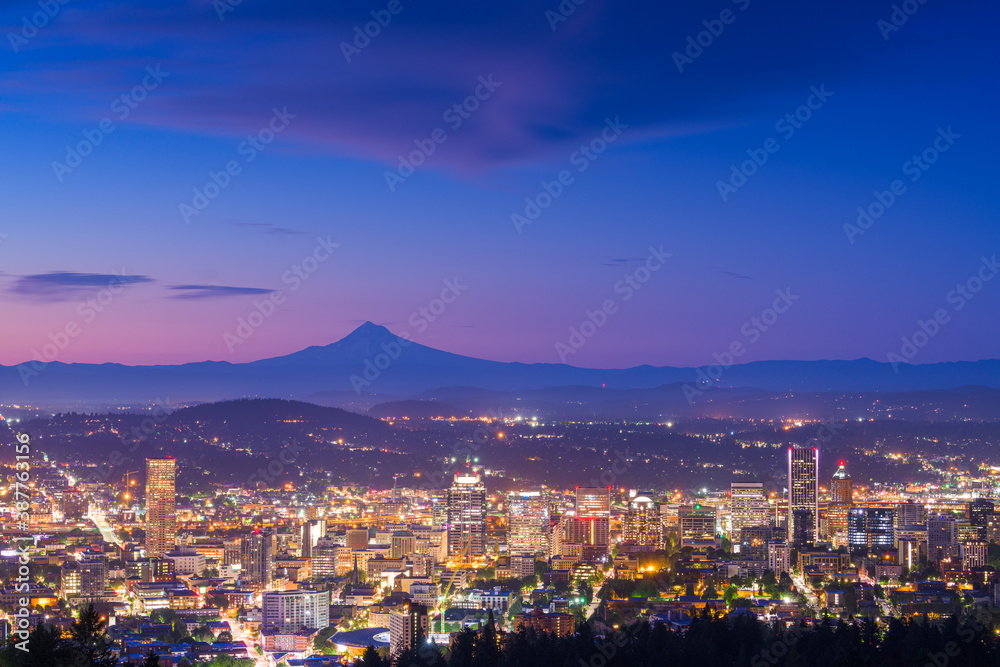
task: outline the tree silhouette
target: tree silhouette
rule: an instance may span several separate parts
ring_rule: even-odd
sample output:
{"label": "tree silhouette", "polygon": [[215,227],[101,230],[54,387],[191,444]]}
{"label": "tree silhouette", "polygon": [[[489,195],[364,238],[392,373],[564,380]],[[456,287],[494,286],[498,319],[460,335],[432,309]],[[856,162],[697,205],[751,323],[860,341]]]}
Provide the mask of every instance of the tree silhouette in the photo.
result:
{"label": "tree silhouette", "polygon": [[115,667],[117,661],[113,649],[113,644],[105,632],[106,625],[91,603],[86,609],[82,610],[77,621],[72,625],[70,633],[79,664],[83,667]]}

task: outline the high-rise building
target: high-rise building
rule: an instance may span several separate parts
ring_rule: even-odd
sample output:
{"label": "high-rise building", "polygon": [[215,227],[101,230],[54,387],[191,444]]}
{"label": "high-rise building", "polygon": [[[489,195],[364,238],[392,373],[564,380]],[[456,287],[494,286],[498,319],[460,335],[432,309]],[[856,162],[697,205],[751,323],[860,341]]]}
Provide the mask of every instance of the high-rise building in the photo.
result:
{"label": "high-rise building", "polygon": [[584,524],[576,530],[586,536],[582,543],[606,548],[610,543],[610,512],[611,506],[610,489],[606,487],[577,487],[576,491],[575,514],[575,522]]}
{"label": "high-rise building", "polygon": [[507,540],[509,554],[537,553],[547,553],[549,545],[548,533],[549,517],[548,498],[537,491],[513,492],[508,498],[508,531]]}
{"label": "high-rise building", "polygon": [[630,546],[646,547],[653,549],[657,548],[662,540],[662,523],[656,503],[647,496],[638,496],[630,502],[628,511],[623,520],[622,544]]}
{"label": "high-rise building", "polygon": [[272,582],[274,569],[276,540],[274,534],[269,531],[265,532],[258,528],[251,533],[243,537],[241,559],[241,582],[253,588],[267,588]]}
{"label": "high-rise building", "polygon": [[731,534],[734,538],[738,538],[742,528],[750,526],[763,526],[769,524],[769,507],[764,492],[762,483],[741,483],[733,482],[731,486],[731,502],[732,524]]}
{"label": "high-rise building", "polygon": [[281,633],[294,633],[304,628],[314,630],[327,628],[329,623],[330,591],[294,590],[286,591],[265,592],[262,596],[262,621],[265,631],[275,631]]}
{"label": "high-rise building", "polygon": [[325,537],[327,527],[325,519],[308,519],[302,523],[300,535],[300,555],[303,557],[311,557],[313,548],[321,537]]}
{"label": "high-rise building", "polygon": [[176,535],[176,499],[175,488],[176,460],[171,457],[160,459],[146,458],[146,552],[151,557],[160,557],[173,548]]}
{"label": "high-rise building", "polygon": [[971,541],[960,543],[959,548],[960,556],[963,570],[967,572],[977,567],[985,566],[987,562],[988,544],[984,541]]}
{"label": "high-rise building", "polygon": [[913,526],[926,524],[927,519],[927,515],[925,507],[923,503],[917,503],[909,499],[906,503],[897,504],[895,507],[895,514],[896,528],[900,529],[906,526]]}
{"label": "high-rise building", "polygon": [[407,558],[414,554],[416,550],[416,539],[413,533],[409,531],[395,531],[390,539],[390,557],[393,559]]}
{"label": "high-rise building", "polygon": [[717,513],[714,507],[697,504],[693,506],[686,506],[679,509],[678,514],[680,526],[680,534],[683,544],[714,539],[717,535]]}
{"label": "high-rise building", "polygon": [[927,530],[928,560],[939,562],[943,559],[950,557],[957,546],[957,523],[954,515],[935,515],[927,518]]}
{"label": "high-rise building", "polygon": [[788,449],[788,534],[796,544],[812,543],[815,539],[815,530],[818,517],[818,448],[806,446],[795,446]]}
{"label": "high-rise building", "polygon": [[970,524],[977,530],[977,541],[986,541],[988,536],[988,526],[990,517],[994,514],[994,503],[990,500],[981,498],[972,500],[968,505],[968,515]]}
{"label": "high-rise building", "polygon": [[404,651],[413,649],[420,637],[428,637],[429,625],[429,619],[427,607],[416,603],[410,603],[401,609],[389,611],[390,656],[395,665],[395,657]]}
{"label": "high-rise building", "polygon": [[853,504],[853,485],[852,480],[845,468],[845,462],[840,460],[838,469],[831,478],[831,502]]}
{"label": "high-rise building", "polygon": [[919,524],[896,527],[894,531],[899,564],[904,565],[911,570],[923,559],[927,559],[927,524]]}
{"label": "high-rise building", "polygon": [[366,548],[369,542],[369,532],[367,528],[362,529],[350,529],[346,530],[345,543],[346,546],[354,550],[360,550]]}
{"label": "high-rise building", "polygon": [[108,581],[108,573],[106,564],[102,559],[69,560],[63,563],[61,570],[61,588],[63,597],[75,597],[94,598],[103,595],[107,587]]}
{"label": "high-rise building", "polygon": [[770,540],[768,543],[768,569],[772,571],[777,575],[781,573],[790,571],[791,567],[791,546],[783,540]]}
{"label": "high-rise building", "polygon": [[467,559],[475,558],[485,554],[486,492],[485,487],[479,475],[472,473],[457,473],[454,479],[454,483],[447,493],[448,521],[448,556],[461,556]]}
{"label": "high-rise building", "polygon": [[851,549],[870,548],[894,548],[896,545],[894,537],[894,510],[890,508],[864,507],[855,507],[849,511],[849,545]]}
{"label": "high-rise building", "polygon": [[744,526],[732,542],[739,544],[739,554],[741,560],[767,561],[768,557],[768,545],[774,537],[774,529],[768,525],[760,526]]}

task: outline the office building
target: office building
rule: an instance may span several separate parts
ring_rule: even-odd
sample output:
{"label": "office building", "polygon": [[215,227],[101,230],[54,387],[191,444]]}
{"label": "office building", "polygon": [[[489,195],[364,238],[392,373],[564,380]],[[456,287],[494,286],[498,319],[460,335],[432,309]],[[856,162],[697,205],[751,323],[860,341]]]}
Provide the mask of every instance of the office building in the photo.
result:
{"label": "office building", "polygon": [[600,547],[608,547],[610,543],[610,489],[605,487],[578,487],[576,491],[575,512],[575,518],[578,523],[583,522],[584,526],[578,526],[577,532],[585,536],[583,543]]}
{"label": "office building", "polygon": [[417,641],[428,636],[429,626],[428,610],[426,606],[415,603],[410,603],[399,610],[394,610],[389,613],[390,657],[394,658],[404,651],[414,648]]}
{"label": "office building", "polygon": [[739,483],[733,482],[731,486],[731,511],[732,517],[731,534],[734,538],[738,538],[742,528],[750,526],[764,526],[770,523],[769,505],[765,496],[762,483]]}
{"label": "office building", "polygon": [[779,578],[781,573],[790,571],[791,567],[791,547],[785,540],[770,540],[767,545],[768,561],[768,569],[775,573]]}
{"label": "office building", "polygon": [[890,549],[896,546],[894,534],[894,510],[890,508],[862,507],[855,507],[850,510],[848,521],[848,544],[851,549],[882,548]]}
{"label": "office building", "polygon": [[739,546],[738,552],[741,560],[767,561],[768,557],[768,545],[774,537],[774,529],[768,525],[746,526],[742,528],[733,543]]}
{"label": "office building", "polygon": [[936,515],[928,518],[927,523],[927,557],[929,561],[939,562],[944,559],[952,556],[958,543],[957,536],[957,521],[953,515]]}
{"label": "office building", "polygon": [[629,503],[628,510],[623,520],[622,544],[626,546],[643,547],[654,551],[662,542],[662,523],[657,505],[648,496],[638,496]]}
{"label": "office building", "polygon": [[176,501],[175,488],[176,460],[171,457],[160,459],[146,459],[146,552],[149,557],[160,557],[173,548],[176,535]]}
{"label": "office building", "polygon": [[485,487],[479,475],[468,472],[455,474],[453,486],[448,489],[446,499],[448,511],[448,556],[468,560],[483,556],[485,552],[486,500]]}
{"label": "office building", "polygon": [[507,536],[508,552],[512,554],[532,553],[548,553],[549,542],[548,535],[549,517],[548,498],[537,491],[511,493],[508,497],[508,532]]}
{"label": "office building", "polygon": [[895,520],[897,529],[907,526],[925,525],[927,520],[927,513],[925,507],[922,503],[917,503],[909,499],[906,503],[897,504],[895,507]]}
{"label": "office building", "polygon": [[326,590],[318,591],[296,590],[287,591],[264,592],[262,596],[262,623],[266,632],[295,633],[302,629],[313,630],[324,629],[329,626],[330,591]]}
{"label": "office building", "polygon": [[838,469],[831,478],[831,502],[836,503],[845,503],[849,505],[853,503],[853,485],[851,477],[846,470],[844,461],[840,461]]}
{"label": "office building", "polygon": [[814,542],[816,525],[819,516],[818,507],[818,448],[805,446],[795,446],[788,449],[788,534],[795,544],[803,545]]}
{"label": "office building", "polygon": [[967,507],[969,522],[972,527],[976,529],[977,534],[976,541],[986,541],[988,538],[988,533],[989,519],[994,515],[994,506],[993,501],[981,498],[970,501]]}
{"label": "office building", "polygon": [[317,543],[319,539],[326,536],[327,525],[325,519],[308,519],[302,523],[300,531],[300,556],[310,558],[312,555],[312,549]]}
{"label": "office building", "polygon": [[242,543],[241,566],[241,583],[247,587],[263,589],[271,585],[273,577],[275,558],[276,542],[274,534],[269,531],[265,532],[257,527],[251,534],[244,536]]}

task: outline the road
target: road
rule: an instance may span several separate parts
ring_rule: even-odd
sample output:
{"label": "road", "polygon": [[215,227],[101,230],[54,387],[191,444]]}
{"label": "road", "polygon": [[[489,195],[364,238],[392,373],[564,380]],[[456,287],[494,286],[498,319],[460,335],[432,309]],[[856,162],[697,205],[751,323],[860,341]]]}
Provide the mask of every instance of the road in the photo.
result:
{"label": "road", "polygon": [[255,644],[241,623],[236,619],[227,619],[232,629],[232,633],[234,641],[242,641],[248,648],[249,654],[254,661],[255,667],[273,667],[273,663],[269,655],[265,653],[262,655],[257,653]]}
{"label": "road", "polygon": [[119,547],[124,547],[123,542],[119,539],[101,511],[93,505],[89,505],[87,518],[95,523],[102,535],[102,539],[106,542],[115,544]]}
{"label": "road", "polygon": [[796,589],[804,595],[810,607],[818,614],[823,606],[820,602],[818,597],[814,594],[811,588],[806,583],[801,574],[795,575],[797,574],[790,573],[792,580],[795,585]]}

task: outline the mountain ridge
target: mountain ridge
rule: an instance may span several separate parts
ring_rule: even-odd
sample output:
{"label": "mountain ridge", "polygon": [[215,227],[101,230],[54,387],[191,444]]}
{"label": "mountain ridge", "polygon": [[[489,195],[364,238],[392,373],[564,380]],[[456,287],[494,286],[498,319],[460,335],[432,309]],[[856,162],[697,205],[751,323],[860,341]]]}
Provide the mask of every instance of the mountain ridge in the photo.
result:
{"label": "mountain ridge", "polygon": [[0,366],[0,403],[69,404],[91,401],[112,406],[159,399],[168,395],[185,402],[204,402],[247,397],[298,399],[324,392],[349,392],[358,397],[373,395],[388,400],[412,399],[423,393],[453,387],[465,387],[504,392],[553,390],[572,386],[637,390],[649,390],[675,384],[694,398],[709,388],[751,388],[768,391],[828,392],[921,391],[956,388],[968,385],[1000,389],[1000,360],[962,361],[915,365],[901,364],[895,370],[891,364],[866,358],[851,360],[769,360],[722,366],[683,367],[643,365],[621,369],[594,369],[551,363],[502,362],[475,358],[440,350],[401,338],[385,327],[366,322],[340,340],[322,346],[310,346],[290,354],[248,362],[206,361],[167,365],[90,364],[54,362],[44,365]]}

